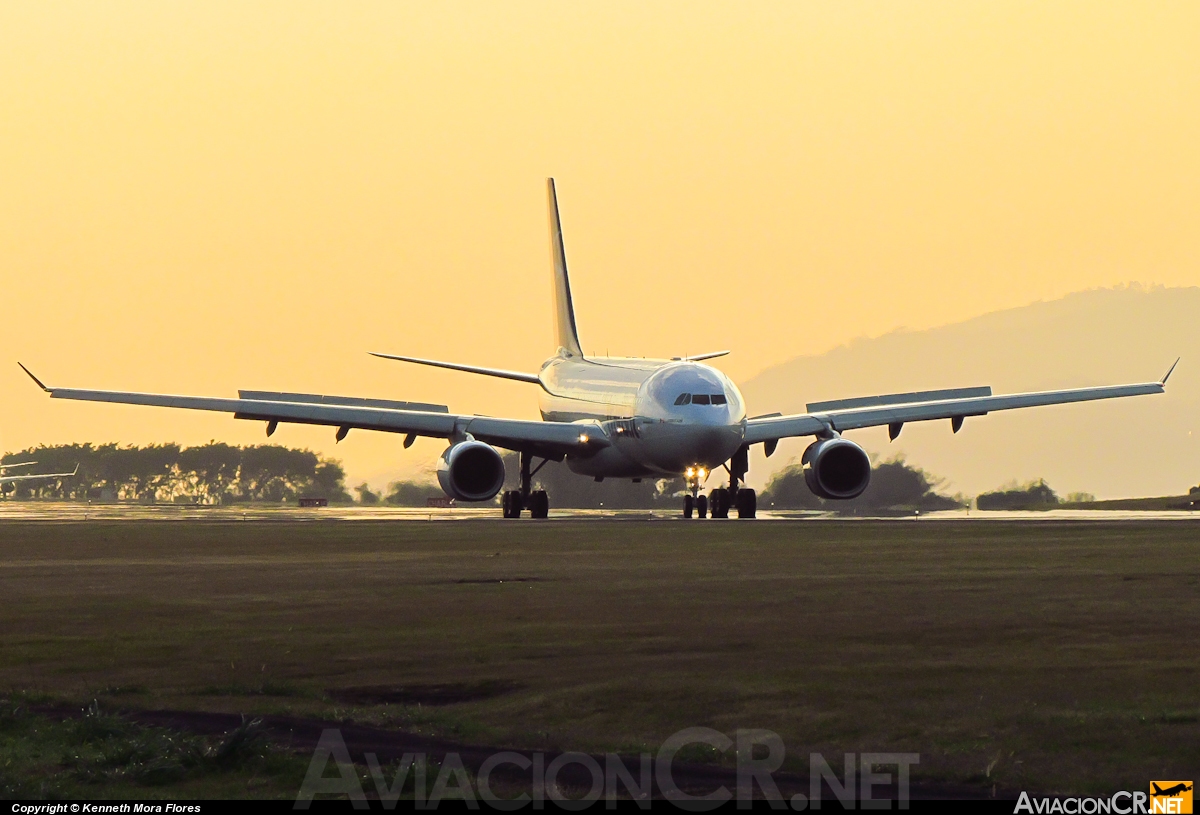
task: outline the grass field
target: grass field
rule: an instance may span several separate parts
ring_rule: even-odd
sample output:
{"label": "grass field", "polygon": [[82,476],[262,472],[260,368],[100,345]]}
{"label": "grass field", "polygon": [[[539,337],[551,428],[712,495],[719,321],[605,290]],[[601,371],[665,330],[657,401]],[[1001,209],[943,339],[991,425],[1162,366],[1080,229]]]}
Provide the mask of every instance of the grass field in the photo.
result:
{"label": "grass field", "polygon": [[[1200,764],[1200,527],[1190,522],[676,522],[242,523],[178,522],[4,523],[0,529],[0,682],[10,706],[97,703],[102,710],[164,709],[287,714],[372,723],[483,745],[585,750],[655,750],[665,737],[684,727],[769,728],[784,737],[790,769],[807,774],[807,754],[876,751],[919,752],[915,780],[1081,793],[1145,788],[1150,778],[1192,778]],[[69,771],[60,754],[75,732],[67,729],[34,761],[23,730],[0,717],[0,777]],[[259,794],[294,794],[307,762],[278,761]],[[223,775],[212,786],[158,787],[158,794],[226,793],[254,783],[257,770]]]}

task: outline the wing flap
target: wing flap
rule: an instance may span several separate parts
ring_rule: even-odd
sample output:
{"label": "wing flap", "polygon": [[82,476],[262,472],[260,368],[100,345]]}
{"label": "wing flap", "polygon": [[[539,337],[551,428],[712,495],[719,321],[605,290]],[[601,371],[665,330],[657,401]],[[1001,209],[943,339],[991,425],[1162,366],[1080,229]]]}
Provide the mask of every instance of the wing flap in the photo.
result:
{"label": "wing flap", "polygon": [[833,400],[806,404],[807,413],[815,413],[855,408],[937,401],[944,401],[954,399],[985,397],[993,395],[990,386],[901,393]]}
{"label": "wing flap", "polygon": [[816,435],[829,430],[842,431],[893,424],[981,415],[996,411],[1164,393],[1163,382],[1146,383],[1000,395],[936,400],[906,404],[888,404],[748,420],[745,439],[748,444],[795,436]]}
{"label": "wing flap", "polygon": [[380,408],[399,410],[444,413],[449,413],[448,406],[426,403],[398,401],[379,399],[284,392],[239,390],[239,397],[243,399],[279,402],[293,402]]}
{"label": "wing flap", "polygon": [[448,437],[454,433],[455,417],[450,414],[337,404],[324,404],[312,402],[290,402],[271,399],[255,399],[183,396],[179,395],[58,388],[50,388],[51,398],[177,408],[232,413],[234,418],[343,426]]}
{"label": "wing flap", "polygon": [[271,399],[220,398],[62,388],[47,388],[52,398],[176,408],[231,413],[235,418],[273,422],[299,423],[374,430],[448,439],[469,433],[479,439],[509,449],[578,454],[608,446],[610,442],[598,423],[569,424],[527,420],[458,415],[442,412],[375,407],[341,403],[293,402]]}

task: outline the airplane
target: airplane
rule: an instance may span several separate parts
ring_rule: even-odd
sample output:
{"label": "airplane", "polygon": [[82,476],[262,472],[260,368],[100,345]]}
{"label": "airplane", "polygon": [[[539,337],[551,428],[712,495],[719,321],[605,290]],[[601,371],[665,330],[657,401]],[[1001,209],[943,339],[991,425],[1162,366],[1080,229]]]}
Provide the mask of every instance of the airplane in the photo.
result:
{"label": "airplane", "polygon": [[1150,794],[1155,797],[1173,797],[1178,795],[1183,792],[1191,791],[1193,786],[1182,782],[1165,789],[1160,788],[1157,784],[1152,782],[1153,792]]}
{"label": "airplane", "polygon": [[7,491],[5,488],[10,484],[27,481],[69,477],[76,475],[78,471],[78,463],[71,473],[30,474],[18,475],[10,475],[4,471],[10,469],[26,467],[36,465],[37,461],[30,461],[12,464],[0,464],[0,490]]}
{"label": "airplane", "polygon": [[[503,518],[518,518],[527,509],[532,518],[547,518],[550,502],[545,490],[534,490],[532,478],[547,461],[564,461],[576,473],[595,478],[684,477],[687,488],[683,502],[683,516],[727,518],[733,508],[740,519],[756,517],[756,492],[744,485],[750,447],[760,443],[769,457],[781,439],[813,437],[801,459],[807,484],[818,497],[834,500],[854,499],[868,487],[872,462],[862,447],[842,434],[860,428],[887,426],[893,440],[909,421],[949,420],[956,434],[966,418],[1002,410],[1162,393],[1174,366],[1157,382],[999,395],[984,387],[889,394],[808,404],[806,413],[748,415],[745,400],[731,378],[704,362],[730,353],[723,351],[662,359],[598,357],[585,354],[577,328],[554,178],[547,179],[557,351],[532,373],[383,353],[377,357],[527,383],[539,390],[541,421],[458,414],[441,405],[342,396],[241,390],[237,399],[47,387],[22,364],[22,369],[53,398],[227,412],[239,419],[263,421],[269,437],[281,422],[336,426],[336,442],[355,428],[403,434],[406,450],[418,436],[441,438],[449,443],[437,462],[438,481],[448,497],[469,502],[490,501],[504,488],[506,470],[498,447],[519,453],[519,489],[506,491],[501,500]],[[712,472],[724,466],[729,486],[718,486],[707,497],[699,491]]]}

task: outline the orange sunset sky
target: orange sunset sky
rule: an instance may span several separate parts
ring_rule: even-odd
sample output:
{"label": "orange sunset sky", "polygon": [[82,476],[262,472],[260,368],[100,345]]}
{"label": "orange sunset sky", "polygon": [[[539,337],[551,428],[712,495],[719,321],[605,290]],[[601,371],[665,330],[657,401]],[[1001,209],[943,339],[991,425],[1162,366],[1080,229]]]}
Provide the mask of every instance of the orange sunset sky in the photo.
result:
{"label": "orange sunset sky", "polygon": [[[442,402],[456,411],[535,417],[532,386],[386,362],[366,355],[374,350],[533,371],[553,349],[544,178],[556,175],[583,344],[588,352],[656,356],[732,348],[720,367],[742,380],[773,364],[901,327],[930,327],[1091,287],[1133,282],[1200,285],[1200,2],[503,2],[13,2],[0,3],[0,237],[6,361],[0,360],[0,450],[73,441],[260,443],[263,426],[219,415],[47,400],[15,366],[18,358],[52,385],[224,395],[242,388],[296,390]],[[430,466],[444,443],[425,439],[406,452],[397,436],[357,431],[335,447],[332,428],[283,427],[271,440],[341,457],[353,484],[368,478],[375,486]]]}

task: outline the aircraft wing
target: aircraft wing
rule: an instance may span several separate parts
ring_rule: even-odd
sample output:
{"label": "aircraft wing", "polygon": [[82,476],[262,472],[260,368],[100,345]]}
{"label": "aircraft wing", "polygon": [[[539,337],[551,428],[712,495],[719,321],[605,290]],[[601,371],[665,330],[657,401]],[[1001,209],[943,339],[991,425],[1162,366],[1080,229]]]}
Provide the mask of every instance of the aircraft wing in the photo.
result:
{"label": "aircraft wing", "polygon": [[983,415],[995,411],[1163,393],[1167,379],[1174,369],[1174,365],[1163,379],[1156,382],[1001,395],[991,395],[990,388],[977,388],[875,397],[809,405],[810,413],[781,416],[768,416],[747,420],[745,443],[772,442],[787,437],[820,435],[824,433],[887,425],[893,439],[898,435],[903,424],[908,422],[950,419],[956,431],[965,417]]}
{"label": "aircraft wing", "polygon": [[202,410],[231,413],[235,418],[266,421],[269,435],[277,423],[300,423],[337,427],[339,440],[351,429],[364,429],[450,439],[469,434],[477,439],[502,448],[529,452],[535,455],[558,458],[565,454],[586,454],[588,450],[598,450],[611,444],[604,430],[597,422],[561,423],[452,414],[443,406],[406,402],[309,394],[241,391],[239,398],[204,397],[48,387],[21,366],[37,384],[53,398]]}
{"label": "aircraft wing", "polygon": [[13,476],[0,474],[0,484],[32,480],[43,479],[62,478],[74,476],[78,473],[78,465],[76,465],[75,470],[70,473],[30,474],[17,475]]}

